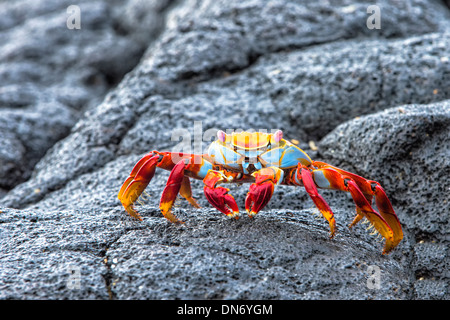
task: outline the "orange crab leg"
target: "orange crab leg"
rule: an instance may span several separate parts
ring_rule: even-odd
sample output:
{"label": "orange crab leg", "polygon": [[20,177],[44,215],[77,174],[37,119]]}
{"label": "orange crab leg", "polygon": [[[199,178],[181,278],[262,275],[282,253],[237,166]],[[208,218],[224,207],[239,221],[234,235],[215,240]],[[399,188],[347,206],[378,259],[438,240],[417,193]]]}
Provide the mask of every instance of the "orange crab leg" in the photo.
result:
{"label": "orange crab leg", "polygon": [[392,229],[394,233],[393,247],[397,246],[400,241],[401,241],[403,237],[403,233],[401,225],[399,220],[393,209],[392,205],[387,196],[385,192],[378,182],[372,181],[368,181],[375,184],[374,192],[375,196],[375,202],[378,209],[383,217]]}
{"label": "orange crab leg", "polygon": [[252,174],[256,179],[255,183],[251,184],[250,188],[245,201],[245,206],[249,217],[253,217],[261,210],[265,207],[270,200],[273,194],[276,185],[283,180],[284,171],[276,167],[267,167],[269,168],[264,168]]}
{"label": "orange crab leg", "polygon": [[[344,174],[347,179],[352,179],[358,186],[358,187],[362,192],[367,201],[371,204],[372,203],[373,195],[371,194],[370,185],[367,184],[367,180],[360,176],[329,165],[325,163],[321,162],[315,161],[313,166],[317,166],[320,168],[329,168],[337,171]],[[342,182],[342,177],[338,175],[334,175],[330,172],[330,176],[335,179],[334,181],[335,185],[331,188],[345,191],[345,186]],[[356,211],[357,213],[354,219],[349,226],[350,228],[357,224],[364,216],[364,214],[358,206],[356,206]],[[333,180],[329,182],[332,183]]]}
{"label": "orange crab leg", "polygon": [[[206,171],[212,167],[211,163],[203,159],[204,155],[200,155],[181,153],[152,151],[140,159],[131,171],[130,175],[123,184],[118,194],[119,199],[130,216],[142,221],[142,217],[135,209],[133,204],[140,196],[150,182],[155,173],[156,167],[172,171],[176,168],[169,178],[168,185],[163,193],[160,204],[163,213],[171,222],[180,222],[177,218],[173,216],[170,210],[176,197],[178,192],[195,207],[198,207],[197,202],[193,199],[190,185],[189,176],[198,179],[203,179]],[[177,167],[177,164],[184,161],[183,169],[181,164]]]}
{"label": "orange crab leg", "polygon": [[185,175],[181,184],[180,193],[181,197],[182,195],[193,207],[198,208],[200,208],[200,206],[197,202],[192,196],[192,192],[191,188],[190,179],[187,177]]}
{"label": "orange crab leg", "polygon": [[142,221],[142,218],[138,212],[134,208],[134,203],[144,190],[152,179],[154,175],[159,156],[152,153],[146,155],[138,161],[131,172],[129,177],[125,181],[122,186],[119,192],[118,197],[128,214],[133,217],[137,219]]}
{"label": "orange crab leg", "polygon": [[162,158],[160,162],[158,163],[158,167],[169,171],[173,170],[174,166],[184,159],[186,162],[184,173],[187,176],[195,179],[202,180],[204,179],[208,171],[213,168],[212,162],[206,154],[201,155],[184,153],[170,152],[163,152],[153,151],[154,153],[158,153]]}
{"label": "orange crab leg", "polygon": [[[397,245],[402,240],[403,234],[400,222],[384,190],[377,181],[369,180],[357,175],[327,164],[323,162],[314,161],[314,165],[320,168],[325,168],[332,169],[340,173],[341,177],[353,179],[370,204],[375,196],[375,203],[382,216],[393,230],[397,240],[396,241]],[[343,188],[335,188],[341,190]],[[352,225],[356,224],[355,221]]]}
{"label": "orange crab leg", "polygon": [[375,228],[386,240],[385,247],[383,251],[383,254],[387,253],[395,247],[394,242],[394,234],[392,230],[388,224],[381,215],[378,214],[371,206],[360,190],[355,182],[350,179],[347,183],[348,192],[349,190],[355,203],[357,207],[361,210],[362,214],[366,217]]}
{"label": "orange crab leg", "polygon": [[[388,253],[403,239],[403,233],[400,224],[391,204],[381,186],[376,182],[368,180],[356,175],[335,167],[330,166],[325,163],[315,161],[312,165],[319,168],[313,171],[314,181],[320,188],[333,189],[345,191],[350,193],[356,205],[357,216],[350,225],[350,227],[356,224],[364,216],[386,240],[383,254]],[[379,213],[373,209],[370,203],[374,195]],[[376,185],[373,191],[372,184]]]}

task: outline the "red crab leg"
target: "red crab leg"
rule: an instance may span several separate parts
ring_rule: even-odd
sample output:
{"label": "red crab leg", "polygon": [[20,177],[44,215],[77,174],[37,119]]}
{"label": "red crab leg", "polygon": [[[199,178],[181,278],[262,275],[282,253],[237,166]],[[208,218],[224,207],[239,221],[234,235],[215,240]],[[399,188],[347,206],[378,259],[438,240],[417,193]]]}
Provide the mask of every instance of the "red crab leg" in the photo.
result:
{"label": "red crab leg", "polygon": [[280,169],[276,167],[267,167],[269,168],[264,168],[252,174],[256,179],[255,183],[251,184],[250,189],[247,195],[245,202],[245,206],[249,217],[253,217],[261,210],[265,207],[270,200],[273,194],[276,184],[283,180],[283,176],[284,172]]}
{"label": "red crab leg", "polygon": [[138,161],[132,170],[129,177],[125,181],[122,186],[119,192],[118,197],[128,214],[133,217],[137,219],[142,221],[142,218],[138,212],[134,208],[133,204],[137,199],[150,182],[154,175],[159,156],[152,153],[146,155]]}
{"label": "red crab leg", "polygon": [[[322,188],[335,189],[349,192],[355,202],[357,210],[357,216],[349,227],[354,225],[360,220],[362,216],[366,217],[375,228],[386,240],[383,254],[389,253],[403,239],[403,234],[400,223],[393,209],[391,204],[384,191],[378,183],[374,181],[367,180],[359,176],[321,162],[314,162],[313,165],[318,167],[319,169],[313,171],[314,178],[317,185]],[[379,213],[372,208],[370,202],[374,195]],[[371,185],[375,185],[374,189]]]}
{"label": "red crab leg", "polygon": [[[371,180],[367,180],[362,177],[333,166],[327,164],[322,162],[314,162],[314,164],[320,168],[329,168],[339,172],[342,176],[350,178],[355,181],[359,188],[367,199],[370,204],[374,196],[375,198],[375,202],[378,209],[381,215],[386,221],[394,232],[395,239],[397,239],[393,241],[397,244],[402,240],[403,234],[400,222],[393,208],[391,203],[386,194],[384,190],[378,182]],[[356,223],[352,223],[353,225]]]}
{"label": "red crab leg", "polygon": [[217,184],[225,182],[230,182],[235,177],[230,173],[224,170],[222,171],[218,171],[210,170],[207,174],[203,181],[205,185],[204,188],[204,193],[207,199],[216,209],[230,217],[239,218],[239,209],[233,196],[228,193],[229,189],[222,187],[217,186]]}
{"label": "red crab leg", "polygon": [[332,211],[328,204],[320,194],[319,194],[311,173],[308,169],[302,168],[300,167],[303,165],[299,165],[299,169],[297,171],[297,178],[303,182],[305,189],[319,210],[325,218],[329,223],[330,229],[330,238],[334,237],[336,225],[333,212]]}
{"label": "red crab leg", "polygon": [[375,184],[373,194],[374,192],[376,206],[380,212],[380,213],[389,225],[394,233],[393,247],[397,246],[400,241],[401,241],[403,237],[403,233],[401,225],[399,220],[385,192],[378,182],[374,181],[368,181],[368,183]]}
{"label": "red crab leg", "polygon": [[[131,216],[137,219],[142,220],[141,216],[135,209],[133,204],[145,189],[153,177],[157,167],[167,170],[173,170],[177,163],[184,159],[189,162],[185,169],[184,173],[194,178],[200,179],[203,172],[212,165],[207,161],[204,160],[202,155],[197,155],[181,153],[166,152],[152,151],[139,160],[128,177],[123,184],[119,192],[118,197],[126,210]],[[185,198],[194,206],[198,208],[198,205],[192,197],[190,183],[188,177],[184,177],[180,183],[180,187],[175,195],[179,192]],[[171,215],[168,203],[170,200],[170,191],[171,187],[169,187],[164,199],[166,203],[163,204],[164,212],[169,216]],[[174,173],[173,179],[182,179]]]}
{"label": "red crab leg", "polygon": [[162,156],[162,160],[158,163],[158,167],[166,170],[171,171],[174,167],[180,160],[185,159],[186,163],[184,174],[189,177],[200,180],[204,179],[208,171],[213,168],[212,161],[206,154],[201,155],[184,153],[170,152],[162,152],[152,151],[156,152]]}
{"label": "red crab leg", "polygon": [[187,159],[182,159],[174,166],[170,174],[165,188],[163,191],[160,202],[160,208],[163,215],[170,221],[174,223],[182,223],[182,221],[180,220],[173,214],[171,209],[174,203],[179,192],[184,197],[195,207],[199,207],[196,201],[192,197],[191,189],[190,185],[189,178],[184,176],[185,168],[190,160]]}

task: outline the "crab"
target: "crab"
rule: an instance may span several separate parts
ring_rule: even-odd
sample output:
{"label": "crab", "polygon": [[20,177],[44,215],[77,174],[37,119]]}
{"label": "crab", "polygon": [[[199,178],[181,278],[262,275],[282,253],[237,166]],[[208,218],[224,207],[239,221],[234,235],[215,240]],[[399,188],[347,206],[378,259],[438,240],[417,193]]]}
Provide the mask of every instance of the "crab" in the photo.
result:
{"label": "crab", "polygon": [[[279,130],[273,133],[255,132],[226,133],[219,129],[216,141],[211,143],[206,154],[198,154],[152,151],[141,158],[136,164],[120,189],[118,197],[125,209],[131,217],[142,220],[134,205],[154,176],[156,167],[171,171],[160,200],[160,209],[163,216],[173,223],[182,223],[171,210],[179,194],[193,206],[199,208],[197,201],[192,196],[190,178],[203,180],[205,195],[210,204],[230,218],[239,218],[240,214],[239,208],[229,189],[219,185],[226,183],[251,183],[245,202],[245,208],[249,217],[253,218],[265,207],[271,198],[277,185],[302,186],[306,191],[322,215],[328,221],[331,239],[336,235],[336,224],[333,212],[328,204],[319,193],[318,189],[329,189],[349,192],[356,206],[356,215],[349,227],[356,225],[362,218],[366,219],[385,240],[383,255],[391,252],[403,238],[403,234],[400,222],[384,190],[377,181],[369,180],[321,161],[313,161],[304,151],[288,140],[283,139],[283,132]],[[378,212],[371,205],[374,198]]]}

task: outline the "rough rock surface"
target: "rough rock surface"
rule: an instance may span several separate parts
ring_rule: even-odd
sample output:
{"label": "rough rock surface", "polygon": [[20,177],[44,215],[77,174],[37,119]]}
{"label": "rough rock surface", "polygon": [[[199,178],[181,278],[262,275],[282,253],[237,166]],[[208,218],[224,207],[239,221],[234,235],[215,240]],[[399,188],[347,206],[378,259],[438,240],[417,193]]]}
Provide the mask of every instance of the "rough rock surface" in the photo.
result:
{"label": "rough rock surface", "polygon": [[[338,1],[332,7],[324,2],[277,1],[255,1],[179,1],[170,8],[163,32],[152,42],[152,37],[135,39],[129,34],[141,28],[129,18],[119,29],[124,40],[148,46],[138,65],[97,103],[101,95],[86,94],[84,102],[93,104],[72,128],[78,113],[71,114],[70,135],[56,143],[36,165],[30,178],[7,193],[0,201],[0,298],[187,299],[449,299],[447,261],[449,206],[448,200],[450,100],[450,11],[442,4],[432,1],[380,2],[382,22],[380,31],[366,28],[367,4],[363,2]],[[117,198],[118,189],[140,156],[152,149],[203,152],[217,129],[250,129],[284,130],[286,138],[301,140],[300,146],[315,159],[325,161],[378,181],[386,188],[404,228],[405,238],[390,256],[381,256],[382,243],[367,233],[363,224],[350,231],[347,226],[354,214],[353,202],[347,194],[321,191],[335,212],[339,234],[331,241],[324,218],[315,219],[313,203],[301,188],[279,187],[268,206],[253,221],[244,216],[239,221],[230,221],[210,206],[204,198],[201,181],[193,181],[193,192],[203,209],[193,209],[180,201],[175,211],[186,223],[180,226],[170,224],[159,214],[158,199],[169,173],[160,171],[146,190],[152,196],[140,209],[145,221],[139,223],[126,216]],[[36,4],[35,14],[18,18],[16,14],[4,25],[26,33],[27,21],[45,10]],[[374,289],[367,285],[369,265],[380,267],[382,287]],[[242,209],[248,186],[231,186],[231,191]],[[70,94],[55,88],[54,94],[40,91],[43,98],[72,100]],[[108,70],[116,65],[107,57],[100,57],[87,53],[86,60],[95,59]],[[71,81],[69,74],[60,72],[48,86],[60,86],[62,81]],[[17,147],[15,131],[9,130],[5,144]],[[166,1],[143,11],[150,15],[167,7]],[[118,12],[118,5],[96,4],[109,12]],[[315,141],[319,150],[311,150],[308,141]],[[14,150],[18,155],[26,153],[27,146]],[[123,6],[134,8],[139,2],[131,1]],[[78,271],[79,287],[71,282]],[[15,100],[34,100],[26,94]],[[91,90],[91,86],[78,85],[79,90]],[[129,69],[117,73],[117,81]],[[192,140],[199,130],[202,139]],[[108,20],[101,13],[96,18]],[[46,72],[32,69],[38,75]],[[151,19],[144,14],[141,21]]]}
{"label": "rough rock surface", "polygon": [[321,156],[342,167],[365,176],[375,177],[384,185],[387,192],[395,199],[396,209],[402,218],[403,226],[409,236],[413,245],[411,268],[416,279],[421,280],[414,284],[419,298],[443,298],[450,279],[448,273],[448,242],[450,214],[450,183],[448,178],[450,173],[450,165],[446,158],[450,155],[450,100],[428,105],[413,105],[401,106],[345,123],[339,126],[322,140],[320,144]]}
{"label": "rough rock surface", "polygon": [[159,33],[163,25],[162,12],[171,1],[161,1],[147,4],[137,1],[77,1],[80,11],[80,29],[69,29],[66,21],[72,22],[68,8],[74,1],[54,1],[40,0],[30,2],[26,1],[8,1],[0,3],[2,18],[0,22],[0,136],[0,189],[8,190],[30,177],[32,169],[39,160],[55,142],[67,136],[73,126],[86,110],[96,106],[108,91],[118,83],[138,62],[147,46]]}

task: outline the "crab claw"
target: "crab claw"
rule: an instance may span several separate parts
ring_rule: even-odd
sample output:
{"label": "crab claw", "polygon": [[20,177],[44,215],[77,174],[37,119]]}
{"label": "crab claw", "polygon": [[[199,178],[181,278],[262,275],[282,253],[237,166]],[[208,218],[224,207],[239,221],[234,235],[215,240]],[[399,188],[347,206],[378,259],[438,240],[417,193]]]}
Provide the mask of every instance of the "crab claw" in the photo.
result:
{"label": "crab claw", "polygon": [[218,187],[212,188],[208,186],[204,186],[204,192],[206,197],[211,204],[217,209],[228,216],[238,219],[239,217],[239,209],[233,196],[228,193],[229,189],[222,187]]}
{"label": "crab claw", "polygon": [[270,200],[273,194],[276,184],[283,180],[284,174],[282,170],[276,167],[268,167],[260,170],[252,174],[255,178],[255,183],[252,184],[246,198],[245,203],[246,210],[249,216],[249,217],[253,217],[261,210],[265,207]]}
{"label": "crab claw", "polygon": [[131,171],[130,176],[126,179],[121,188],[118,194],[118,197],[128,214],[133,217],[137,219],[142,221],[142,217],[140,215],[135,209],[133,204],[136,201],[147,186],[153,177],[155,172],[159,156],[152,153],[150,153],[141,158]]}
{"label": "crab claw", "polygon": [[245,202],[245,206],[249,217],[254,217],[259,211],[265,207],[270,200],[274,191],[274,183],[271,181],[267,181],[260,184],[255,183],[250,186],[250,190],[247,195]]}
{"label": "crab claw", "polygon": [[230,217],[239,218],[239,209],[233,196],[228,193],[229,189],[222,187],[217,186],[217,184],[229,181],[231,178],[226,177],[225,172],[219,171],[209,170],[203,181],[205,185],[204,188],[204,193],[208,201],[217,209],[223,213]]}

